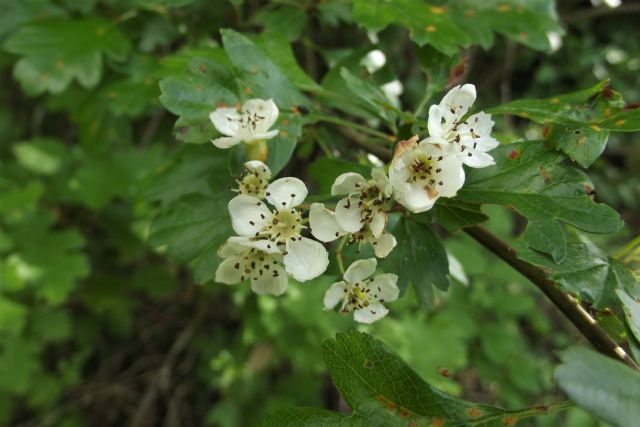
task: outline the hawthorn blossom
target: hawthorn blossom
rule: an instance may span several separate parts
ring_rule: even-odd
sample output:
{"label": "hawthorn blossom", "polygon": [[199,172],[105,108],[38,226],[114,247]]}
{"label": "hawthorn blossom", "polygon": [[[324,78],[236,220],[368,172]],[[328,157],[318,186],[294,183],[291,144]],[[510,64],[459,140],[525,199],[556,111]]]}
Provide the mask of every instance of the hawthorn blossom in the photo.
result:
{"label": "hawthorn blossom", "polygon": [[223,136],[210,141],[217,147],[223,149],[229,148],[241,142],[250,143],[254,143],[275,137],[279,131],[277,130],[269,130],[277,120],[279,113],[278,108],[272,99],[266,100],[256,99],[252,99],[245,102],[240,109],[224,107],[218,108],[209,115],[210,119],[215,127]]}
{"label": "hawthorn blossom", "polygon": [[245,163],[243,172],[240,180],[236,180],[239,186],[236,191],[239,193],[255,197],[259,199],[264,199],[266,190],[267,187],[271,178],[271,172],[267,165],[258,160],[253,160]]}
{"label": "hawthorn blossom", "polygon": [[239,194],[230,201],[228,207],[234,231],[239,235],[250,239],[250,245],[257,249],[270,254],[281,254],[286,272],[299,281],[304,281],[312,279],[323,273],[328,265],[328,253],[321,243],[300,235],[303,228],[301,212],[296,208],[304,201],[308,192],[304,182],[291,176],[277,180],[268,185],[265,191],[265,200],[275,208],[273,212],[266,203],[255,197],[244,194]]}
{"label": "hawthorn blossom", "polygon": [[382,51],[378,49],[374,49],[369,52],[361,59],[360,64],[365,67],[370,74],[374,73],[383,67],[386,63],[386,55]]}
{"label": "hawthorn blossom", "polygon": [[488,113],[480,112],[472,115],[463,121],[465,117],[476,98],[475,86],[471,84],[466,84],[462,86],[456,86],[445,95],[439,105],[432,105],[429,110],[428,124],[429,136],[425,141],[432,144],[440,145],[445,151],[454,153],[461,159],[463,163],[471,167],[478,168],[486,167],[495,164],[494,160],[487,152],[498,146],[499,142],[490,135],[494,123]]}
{"label": "hawthorn blossom", "polygon": [[394,235],[383,232],[387,222],[387,211],[390,206],[390,200],[392,193],[392,186],[383,168],[374,168],[371,174],[373,179],[367,180],[359,174],[351,172],[345,173],[336,178],[331,190],[331,195],[347,195],[336,204],[335,213],[328,209],[321,203],[312,203],[310,210],[309,219],[312,235],[323,242],[330,242],[341,236],[350,235],[350,243],[369,243],[373,246],[376,257],[385,258],[397,243]]}
{"label": "hawthorn blossom", "polygon": [[396,300],[400,294],[397,285],[397,275],[389,273],[370,278],[375,272],[377,263],[375,258],[359,260],[351,264],[344,274],[343,281],[333,283],[324,295],[324,310],[330,310],[342,301],[340,311],[344,313],[353,312],[355,321],[362,323],[371,323],[382,318],[388,314],[388,309],[381,303]]}
{"label": "hawthorn blossom", "polygon": [[246,280],[250,280],[252,290],[258,294],[271,294],[277,296],[284,293],[288,285],[288,279],[283,266],[283,256],[279,253],[272,253],[260,250],[252,240],[246,237],[232,236],[218,249],[218,255],[224,259],[216,271],[215,281],[223,284],[234,285]]}
{"label": "hawthorn blossom", "polygon": [[394,198],[401,204],[414,213],[424,212],[432,208],[438,197],[454,197],[464,183],[465,177],[461,159],[437,144],[430,143],[426,139],[417,144],[417,135],[409,140],[400,142],[397,147],[389,171],[389,177],[393,190]]}

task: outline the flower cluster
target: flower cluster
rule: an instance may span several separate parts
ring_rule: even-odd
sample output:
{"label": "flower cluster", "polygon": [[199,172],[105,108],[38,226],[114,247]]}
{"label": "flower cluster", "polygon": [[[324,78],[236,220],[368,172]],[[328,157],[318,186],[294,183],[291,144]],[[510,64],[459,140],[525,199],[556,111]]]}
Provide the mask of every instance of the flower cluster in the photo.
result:
{"label": "flower cluster", "polygon": [[371,174],[373,179],[367,180],[359,174],[350,172],[340,175],[335,181],[331,190],[331,195],[347,195],[336,204],[335,212],[330,211],[321,203],[315,203],[311,205],[309,217],[312,235],[323,242],[329,242],[348,234],[350,243],[368,243],[372,245],[376,256],[381,258],[386,257],[396,244],[395,236],[384,231],[387,223],[387,212],[391,206],[392,186],[383,168],[374,168]]}
{"label": "flower cluster", "polygon": [[328,253],[321,243],[300,235],[304,227],[299,207],[308,194],[305,184],[299,179],[292,177],[281,178],[269,184],[270,170],[260,161],[250,161],[245,164],[245,171],[239,183],[238,195],[230,201],[228,207],[233,229],[239,235],[230,238],[219,250],[219,255],[225,259],[218,269],[216,275],[216,281],[228,284],[236,284],[249,278],[253,291],[259,294],[268,294],[281,295],[287,288],[287,274],[299,281],[306,281],[315,278],[324,272],[328,265]]}
{"label": "flower cluster", "polygon": [[[483,112],[467,115],[476,97],[475,87],[471,83],[451,89],[439,104],[430,106],[427,126],[430,136],[419,141],[417,136],[398,143],[387,173],[383,167],[372,168],[370,180],[355,172],[347,172],[337,177],[331,189],[331,196],[341,196],[332,211],[322,203],[312,203],[309,209],[308,220],[312,236],[325,243],[344,237],[344,242],[371,245],[377,258],[385,258],[397,244],[395,237],[386,230],[389,212],[397,202],[413,213],[430,210],[440,197],[454,197],[465,182],[464,164],[475,169],[495,164],[488,152],[499,144],[490,134],[494,124],[490,115]],[[248,280],[253,291],[259,294],[280,295],[286,291],[289,276],[301,282],[313,279],[325,272],[329,262],[328,254],[322,243],[302,235],[306,222],[301,207],[308,193],[306,185],[296,177],[284,177],[271,182],[272,173],[262,161],[252,160],[245,163],[243,173],[237,181],[237,195],[229,202],[228,209],[236,236],[231,236],[218,252],[223,261],[217,269],[215,281],[227,284],[235,284]],[[395,300],[399,294],[396,275],[388,273],[371,278],[377,267],[376,258],[354,261],[344,273],[343,280],[332,284],[324,296],[324,309],[331,309],[340,303],[340,312],[353,312],[356,322],[372,323],[389,313],[382,303]],[[211,141],[219,148],[228,148],[241,142],[247,144],[247,154],[257,153],[252,147],[262,144],[266,151],[265,140],[276,136],[279,130],[270,130],[278,116],[278,108],[272,100],[248,100],[240,109],[220,108],[210,114],[213,124],[224,136]],[[366,59],[379,63],[380,59],[374,50]]]}
{"label": "flower cluster", "polygon": [[468,84],[454,88],[443,98],[439,105],[432,105],[429,110],[428,127],[430,136],[419,142],[416,136],[407,141],[400,142],[396,148],[389,172],[389,176],[393,189],[393,195],[396,200],[412,212],[423,212],[431,209],[439,197],[454,197],[465,182],[463,164],[477,168],[494,165],[493,157],[486,153],[500,144],[490,134],[494,124],[489,114],[481,112],[465,118],[476,97],[475,86]]}

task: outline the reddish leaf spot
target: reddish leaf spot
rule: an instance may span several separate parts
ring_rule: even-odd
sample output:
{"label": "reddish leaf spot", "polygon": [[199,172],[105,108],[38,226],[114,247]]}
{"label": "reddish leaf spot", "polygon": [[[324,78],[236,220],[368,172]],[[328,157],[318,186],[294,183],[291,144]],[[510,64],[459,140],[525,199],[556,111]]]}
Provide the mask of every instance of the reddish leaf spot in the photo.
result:
{"label": "reddish leaf spot", "polygon": [[467,410],[467,415],[472,418],[477,418],[481,416],[482,415],[482,411],[480,409],[472,407]]}
{"label": "reddish leaf spot", "polygon": [[445,425],[445,421],[439,418],[436,418],[432,420],[432,426],[435,427],[442,427]]}
{"label": "reddish leaf spot", "polygon": [[624,105],[623,110],[638,109],[640,109],[640,103],[628,103]]}
{"label": "reddish leaf spot", "polygon": [[403,407],[401,409],[400,407],[399,413],[398,413],[400,417],[405,418],[405,419],[409,417],[410,413],[411,412],[407,409]]}
{"label": "reddish leaf spot", "polygon": [[204,64],[200,64],[198,68],[200,72],[205,73],[207,70]]}
{"label": "reddish leaf spot", "polygon": [[517,418],[514,416],[509,416],[502,419],[502,423],[506,426],[513,426],[517,422]]}
{"label": "reddish leaf spot", "polygon": [[447,369],[443,367],[441,367],[437,370],[440,375],[447,378],[450,377],[450,371]]}
{"label": "reddish leaf spot", "polygon": [[544,167],[540,166],[538,169],[541,176],[542,176],[545,183],[546,184],[550,184],[552,181],[552,177]]}
{"label": "reddish leaf spot", "polygon": [[289,124],[289,120],[288,119],[284,119],[282,122],[282,125],[286,125],[285,126]]}
{"label": "reddish leaf spot", "polygon": [[541,413],[546,413],[549,411],[550,407],[549,405],[545,404],[539,404],[534,406],[534,410]]}
{"label": "reddish leaf spot", "polygon": [[252,89],[250,87],[246,87],[245,86],[244,91],[246,94],[250,94],[252,93]]}
{"label": "reddish leaf spot", "polygon": [[520,154],[520,152],[516,150],[511,150],[508,156],[508,157],[510,160],[514,160],[518,158]]}

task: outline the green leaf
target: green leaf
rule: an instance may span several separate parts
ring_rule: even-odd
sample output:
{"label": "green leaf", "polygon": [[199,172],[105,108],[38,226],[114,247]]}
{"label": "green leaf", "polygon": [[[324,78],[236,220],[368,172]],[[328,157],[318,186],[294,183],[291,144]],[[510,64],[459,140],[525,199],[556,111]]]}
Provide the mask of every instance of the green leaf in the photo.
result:
{"label": "green leaf", "polygon": [[616,212],[608,206],[595,203],[589,195],[593,192],[593,187],[587,176],[574,167],[563,163],[563,156],[556,152],[545,148],[541,141],[528,141],[503,145],[492,152],[497,165],[487,168],[470,170],[465,185],[458,193],[457,200],[472,203],[483,203],[504,205],[515,209],[527,219],[528,223],[522,238],[528,245],[537,250],[551,254],[555,262],[560,262],[566,256],[566,238],[561,223],[568,223],[579,229],[594,233],[608,233],[618,230],[623,224]]}
{"label": "green leaf", "polygon": [[37,174],[48,175],[56,174],[66,162],[68,155],[66,149],[59,141],[52,139],[34,139],[29,141],[13,144],[12,149],[19,163],[27,169]]}
{"label": "green leaf", "polygon": [[640,417],[640,373],[612,359],[583,348],[573,347],[561,353],[562,364],[555,370],[554,377],[560,386],[573,400],[593,414],[618,427],[627,427],[635,425]]}
{"label": "green leaf", "polygon": [[430,305],[434,303],[435,297],[433,285],[445,291],[449,286],[448,272],[448,262],[446,253],[439,239],[427,225],[406,217],[401,219],[392,231],[397,241],[397,245],[381,265],[385,270],[398,274],[398,285],[403,292],[407,289],[408,285],[412,284],[421,302]]}
{"label": "green leaf", "polygon": [[435,214],[438,221],[447,231],[454,233],[465,227],[481,223],[490,218],[482,212],[479,205],[466,203],[453,199],[443,199],[439,200],[435,207]]}
{"label": "green leaf", "polygon": [[517,250],[517,256],[521,259],[532,264],[542,267],[549,272],[550,277],[564,290],[577,295],[591,304],[597,309],[607,307],[614,308],[618,306],[618,300],[615,293],[617,289],[627,289],[630,276],[634,280],[628,271],[617,261],[606,256],[594,244],[568,243],[566,257],[560,262],[556,263],[550,257],[529,248],[516,246]]}
{"label": "green leaf", "polygon": [[[625,289],[616,289],[616,293],[622,305],[627,323],[631,332],[637,341],[640,341],[640,296],[632,297]],[[638,289],[638,283],[634,284]]]}
{"label": "green leaf", "polygon": [[152,222],[149,240],[153,246],[166,246],[167,253],[181,262],[192,261],[196,269],[205,268],[207,274],[200,273],[201,282],[212,280],[217,264],[221,261],[216,254],[217,249],[229,236],[233,235],[228,214],[227,205],[233,194],[229,191],[220,191],[210,196],[206,196],[199,194],[189,194],[182,197],[175,202],[157,218]]}
{"label": "green leaf", "polygon": [[129,51],[129,42],[112,23],[98,18],[86,18],[81,20],[57,20],[41,21],[24,25],[5,42],[5,50],[23,56],[14,66],[14,76],[21,84],[24,91],[31,95],[37,95],[47,91],[60,94],[75,79],[85,88],[95,87],[101,79],[103,55],[107,55],[111,59],[121,62]]}
{"label": "green leaf", "polygon": [[592,87],[579,91],[543,99],[522,99],[510,102],[486,111],[493,114],[510,114],[522,117],[543,124],[556,124],[564,126],[572,126],[580,128],[589,128],[598,133],[604,130],[630,132],[640,131],[640,108],[625,108],[620,94],[610,88],[608,81],[602,81]]}
{"label": "green leaf", "polygon": [[299,38],[306,24],[307,15],[302,8],[285,6],[272,9],[262,9],[252,18],[255,22],[265,27],[265,31],[281,34],[285,40],[293,41]]}
{"label": "green leaf", "polygon": [[[17,302],[0,295],[0,336],[5,334],[14,335],[19,335],[22,331],[26,322],[27,312],[27,307]],[[0,291],[2,291],[2,287],[0,287]]]}
{"label": "green leaf", "polygon": [[209,118],[209,114],[219,105],[225,105],[234,106],[238,101],[238,89],[233,75],[225,66],[214,60],[207,57],[196,56],[190,59],[182,71],[174,75],[164,78],[160,83],[161,94],[160,101],[169,111],[180,117],[175,126],[178,139],[185,142],[204,143],[219,135]]}
{"label": "green leaf", "polygon": [[336,339],[326,340],[323,345],[323,357],[336,387],[353,411],[350,416],[312,408],[295,408],[277,412],[264,420],[262,426],[322,426],[326,425],[355,426],[393,426],[424,425],[460,426],[481,426],[492,427],[512,425],[522,418],[550,413],[570,407],[570,402],[512,411],[485,405],[476,404],[453,397],[433,387],[421,378],[384,343],[366,334],[358,332],[337,334]]}
{"label": "green leaf", "polygon": [[237,71],[242,91],[250,98],[273,99],[281,110],[287,109],[299,105],[306,105],[306,99],[278,66],[270,59],[269,55],[258,47],[247,37],[235,31],[228,29],[221,30],[224,48],[231,62]]}
{"label": "green leaf", "polygon": [[591,165],[603,152],[607,143],[609,132],[596,126],[592,127],[588,126],[553,126],[547,135],[546,140],[554,147],[560,150],[566,154],[572,159],[585,168]]}
{"label": "green leaf", "polygon": [[370,167],[356,163],[337,158],[321,157],[309,166],[309,172],[314,179],[320,186],[320,192],[324,194],[331,194],[331,188],[337,177],[343,173],[352,172],[358,173],[367,179],[371,171]]}
{"label": "green leaf", "polygon": [[489,47],[493,40],[492,31],[498,32],[520,43],[535,49],[549,51],[550,47],[547,34],[551,31],[562,33],[554,9],[554,2],[550,0],[538,0],[534,2],[524,2],[517,0],[490,1],[480,2],[468,0],[446,3],[421,0],[355,0],[353,14],[354,20],[372,31],[377,32],[392,23],[405,27],[410,31],[411,38],[420,46],[428,44],[445,54],[450,55],[457,53],[460,48],[468,46],[473,42],[481,44],[485,48]]}

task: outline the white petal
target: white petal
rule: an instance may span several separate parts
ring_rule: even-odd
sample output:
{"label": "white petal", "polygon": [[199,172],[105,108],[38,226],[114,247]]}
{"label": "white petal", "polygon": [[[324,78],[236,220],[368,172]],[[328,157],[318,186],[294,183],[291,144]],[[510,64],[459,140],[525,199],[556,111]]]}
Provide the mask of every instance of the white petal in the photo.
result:
{"label": "white petal", "polygon": [[329,263],[328,253],[322,244],[316,241],[303,237],[296,240],[291,239],[286,242],[286,249],[287,253],[284,257],[284,263],[286,271],[294,278],[301,282],[315,278],[322,274],[326,269]]}
{"label": "white petal", "polygon": [[490,134],[495,123],[492,119],[491,115],[483,112],[479,112],[470,116],[466,121],[466,125],[471,129],[473,129],[476,134],[486,135]]}
{"label": "white petal", "polygon": [[385,258],[391,251],[396,246],[397,242],[394,235],[389,233],[383,233],[379,238],[375,240],[375,244],[373,245],[375,256],[379,258]]}
{"label": "white petal", "polygon": [[444,134],[444,130],[442,121],[444,117],[442,108],[437,105],[432,105],[429,110],[428,121],[428,129],[430,137],[438,138],[442,138]]}
{"label": "white petal", "polygon": [[492,156],[486,153],[476,150],[471,149],[464,152],[460,154],[460,157],[465,164],[471,167],[478,168],[482,168],[494,165],[495,162]]}
{"label": "white petal", "polygon": [[335,217],[338,223],[343,230],[350,233],[355,233],[363,228],[361,208],[358,205],[360,198],[350,196],[341,200],[336,204],[335,213]]}
{"label": "white petal", "polygon": [[[441,101],[440,105],[445,115],[450,115],[460,118],[466,114],[476,99],[476,92],[474,84],[464,84],[466,85],[453,87]],[[451,114],[451,110],[456,111]]]}
{"label": "white petal", "polygon": [[465,285],[469,285],[469,280],[466,274],[462,265],[458,259],[451,254],[448,253],[447,255],[449,267],[449,275],[456,280]]}
{"label": "white petal", "polygon": [[344,278],[346,282],[353,284],[360,282],[369,277],[375,272],[377,264],[376,258],[368,258],[370,259],[358,260],[352,263],[348,268],[344,274]]}
{"label": "white petal", "polygon": [[218,148],[222,149],[226,149],[238,144],[243,140],[239,137],[235,136],[230,136],[232,137],[222,137],[211,140],[212,144]]}
{"label": "white petal", "polygon": [[325,310],[329,310],[336,306],[339,302],[343,300],[347,292],[345,292],[346,288],[346,283],[342,281],[333,283],[330,287],[325,293],[323,301],[324,307]]}
{"label": "white petal", "polygon": [[251,277],[251,288],[255,293],[260,295],[267,294],[278,296],[282,294],[286,291],[288,284],[288,277],[280,265],[273,265],[269,271],[255,277]]}
{"label": "white petal", "polygon": [[361,59],[360,64],[364,66],[370,74],[371,74],[383,67],[386,63],[386,56],[380,49],[376,49],[369,52]]}
{"label": "white petal", "polygon": [[300,179],[293,177],[284,177],[273,182],[266,188],[266,198],[268,202],[278,209],[295,207],[302,203],[306,197],[308,193],[306,186]]}
{"label": "white petal", "polygon": [[397,198],[400,203],[412,212],[417,213],[424,212],[430,210],[439,196],[439,194],[432,193],[432,197],[419,185],[410,185],[408,190],[398,194]]}
{"label": "white petal", "polygon": [[255,123],[254,133],[266,133],[272,125],[276,122],[279,112],[278,108],[272,99],[267,100],[257,99],[253,99],[246,101],[242,107],[242,112],[251,116]]}
{"label": "white petal", "polygon": [[246,240],[242,242],[242,246],[249,248],[254,248],[266,253],[273,254],[280,253],[282,252],[281,247],[272,241],[268,239],[251,239],[247,238]]}
{"label": "white petal", "polygon": [[217,108],[214,112],[210,113],[209,117],[216,129],[222,134],[226,136],[234,136],[238,135],[239,123],[241,117],[237,110],[233,108]]}
{"label": "white petal", "polygon": [[385,197],[390,197],[392,193],[392,186],[387,174],[383,168],[373,168],[371,174],[372,177],[376,182],[378,186],[381,190]]}
{"label": "white petal", "polygon": [[312,235],[319,240],[325,242],[330,242],[345,234],[345,232],[338,223],[333,212],[328,209],[326,209],[322,203],[313,203],[310,208],[309,217],[309,222]]}
{"label": "white petal", "polygon": [[251,172],[257,173],[264,176],[268,181],[271,177],[271,172],[268,166],[262,162],[258,160],[253,160],[245,162],[244,167],[247,170]]}
{"label": "white petal", "polygon": [[369,224],[369,228],[374,237],[380,237],[384,230],[387,221],[387,217],[386,213],[380,210],[376,210],[370,215],[372,216],[371,221]]}
{"label": "white petal", "polygon": [[395,301],[399,295],[399,289],[397,285],[398,276],[394,274],[388,273],[376,276],[369,285],[371,292],[371,296],[377,299],[381,302]]}
{"label": "white petal", "polygon": [[348,194],[359,191],[366,182],[366,180],[359,174],[353,172],[350,172],[339,175],[336,179],[331,189],[331,195],[339,195]]}
{"label": "white petal", "polygon": [[368,307],[361,309],[356,309],[354,312],[354,320],[360,323],[370,324],[384,317],[389,313],[388,309],[379,303],[370,303]]}
{"label": "white petal", "polygon": [[227,258],[231,256],[238,255],[242,253],[247,251],[246,246],[243,245],[243,241],[250,240],[246,237],[233,236],[228,238],[226,242],[221,245],[218,249],[217,254],[223,258]]}
{"label": "white petal", "polygon": [[[244,269],[243,264],[243,258],[238,256],[234,256],[226,259],[219,265],[216,271],[215,276],[215,282],[231,285],[236,284],[242,282],[241,277],[243,274]],[[237,264],[238,268],[235,268]]]}
{"label": "white petal", "polygon": [[266,132],[260,133],[256,133],[252,139],[255,140],[263,140],[270,139],[278,135],[279,134],[279,130],[275,129],[277,130],[273,130]]}
{"label": "white petal", "polygon": [[264,228],[272,219],[272,214],[263,202],[251,196],[240,194],[232,199],[227,206],[230,214],[234,231],[241,236],[254,237],[256,233],[261,232]]}

